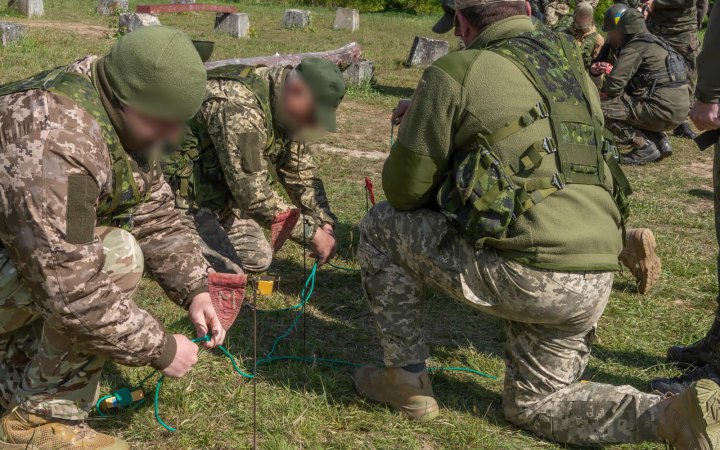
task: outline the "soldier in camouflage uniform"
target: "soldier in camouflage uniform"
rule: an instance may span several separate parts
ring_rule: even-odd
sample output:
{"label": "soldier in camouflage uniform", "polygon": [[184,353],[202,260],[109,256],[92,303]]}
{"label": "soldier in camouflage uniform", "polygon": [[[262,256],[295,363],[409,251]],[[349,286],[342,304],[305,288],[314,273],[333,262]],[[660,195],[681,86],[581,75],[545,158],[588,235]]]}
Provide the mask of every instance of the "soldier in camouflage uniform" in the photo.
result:
{"label": "soldier in camouflage uniform", "polygon": [[[688,73],[688,85],[689,99],[692,105],[697,79],[697,65],[696,61],[700,46],[698,38],[698,4],[706,0],[660,0],[650,0],[646,2],[649,12],[647,18],[647,27],[650,32],[664,39],[684,58]],[[676,136],[694,139],[695,135],[686,120],[673,131]]]}
{"label": "soldier in camouflage uniform", "polygon": [[[309,146],[300,139],[301,132],[318,124],[326,130],[335,131],[335,110],[344,96],[345,88],[339,69],[328,61],[316,58],[307,58],[297,68],[228,66],[209,71],[205,100],[199,112],[189,124],[189,133],[182,151],[166,167],[166,176],[188,207],[189,212],[211,250],[217,250],[225,257],[248,271],[263,271],[270,265],[273,250],[264,237],[261,227],[269,228],[293,208],[300,208],[303,216],[291,229],[288,237],[301,244],[308,243],[323,264],[335,253],[334,226],[337,217],[331,212],[322,181],[317,177]],[[221,228],[211,226],[214,216],[226,232],[219,237],[229,241],[229,246],[214,245],[219,235],[202,231]],[[277,179],[290,197],[292,206],[276,193],[271,184],[273,178]],[[283,242],[273,242],[276,251]]]}
{"label": "soldier in camouflage uniform", "polygon": [[607,304],[622,243],[621,223],[626,215],[628,188],[612,145],[603,139],[602,118],[598,95],[582,66],[577,48],[569,37],[536,27],[529,17],[529,3],[507,0],[456,0],[458,29],[469,49],[442,57],[424,72],[383,171],[383,185],[388,201],[376,205],[362,221],[359,249],[363,287],[377,321],[386,368],[363,367],[353,375],[357,392],[370,400],[390,405],[416,420],[430,420],[440,412],[425,365],[429,353],[423,337],[420,303],[427,285],[469,306],[505,319],[507,339],[503,410],[508,421],[543,437],[566,444],[590,445],[661,440],[682,449],[710,448],[719,438],[720,386],[705,379],[672,399],[640,392],[632,387],[578,381],[588,362],[597,324]]}
{"label": "soldier in camouflage uniform", "polygon": [[555,30],[565,32],[571,35],[580,47],[584,65],[586,70],[589,70],[592,63],[598,56],[605,42],[604,38],[597,30],[594,21],[594,10],[592,5],[587,2],[581,2],[577,6],[573,15],[573,21],[567,29]]}
{"label": "soldier in camouflage uniform", "polygon": [[605,79],[602,88],[603,97],[602,106],[608,129],[612,131],[617,141],[631,147],[632,151],[622,156],[623,164],[643,164],[672,156],[672,147],[665,132],[672,130],[685,120],[690,107],[687,92],[687,73],[682,57],[663,39],[648,33],[642,13],[621,4],[615,4],[606,13],[603,29],[608,33],[608,38],[612,45],[621,50],[617,61]]}
{"label": "soldier in camouflage uniform", "polygon": [[108,55],[103,57],[87,56],[67,66],[42,73],[29,79],[0,86],[0,331],[0,404],[6,412],[0,421],[0,448],[67,449],[128,449],[123,440],[93,431],[84,422],[95,401],[101,370],[106,360],[129,366],[149,365],[174,378],[184,375],[197,360],[198,347],[185,336],[169,334],[158,320],[134,303],[133,296],[146,269],[174,302],[187,309],[200,334],[213,333],[211,345],[222,343],[224,334],[207,292],[207,262],[202,258],[198,240],[183,224],[182,216],[175,210],[172,191],[163,179],[154,150],[158,141],[177,139],[185,121],[197,111],[203,98],[206,77],[204,68],[187,35],[165,27],[151,27],[131,33],[117,41]]}
{"label": "soldier in camouflage uniform", "polygon": [[[568,0],[545,0],[542,5],[545,25],[553,29],[557,27],[567,28],[571,23],[573,14]],[[581,0],[577,2],[576,7],[583,3],[589,4],[593,9],[597,7],[599,0]]]}

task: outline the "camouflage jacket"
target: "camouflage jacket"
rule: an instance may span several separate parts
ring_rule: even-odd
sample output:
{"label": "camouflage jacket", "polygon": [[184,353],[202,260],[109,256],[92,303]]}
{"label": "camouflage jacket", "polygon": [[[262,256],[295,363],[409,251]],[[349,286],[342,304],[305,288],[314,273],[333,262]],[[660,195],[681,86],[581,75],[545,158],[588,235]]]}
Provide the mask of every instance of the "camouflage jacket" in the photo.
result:
{"label": "camouflage jacket", "polygon": [[672,35],[690,32],[697,32],[698,28],[698,21],[697,4],[696,0],[654,0],[652,9],[647,18],[647,26],[649,31],[655,34],[663,35]]}
{"label": "camouflage jacket", "polygon": [[[0,159],[3,169],[0,174],[0,239],[9,252],[21,276],[33,293],[38,308],[59,330],[81,343],[89,351],[125,365],[145,365],[168,357],[167,352],[174,352],[174,340],[169,343],[163,325],[121,292],[103,271],[103,244],[96,235],[83,243],[72,230],[77,206],[95,211],[102,198],[111,194],[113,185],[111,159],[98,122],[88,113],[67,97],[42,90],[30,90],[0,97]],[[173,194],[157,165],[148,170],[132,173],[142,193],[150,191],[149,199],[133,211],[134,226],[132,231],[144,254],[146,268],[176,303],[187,307],[193,296],[207,288],[207,266],[195,238],[183,224],[181,215],[174,207]],[[74,63],[69,70],[89,76],[94,56],[89,56]],[[94,189],[79,189],[75,179],[92,182]]]}
{"label": "camouflage jacket", "polygon": [[[229,193],[229,200],[265,227],[269,227],[274,217],[279,213],[292,208],[273,188],[272,182],[275,177],[283,186],[293,204],[305,213],[305,223],[299,222],[292,234],[293,241],[302,242],[305,238],[305,224],[314,230],[323,223],[335,224],[336,218],[330,209],[323,183],[316,175],[316,169],[307,144],[289,139],[283,132],[278,122],[277,105],[282,91],[285,68],[258,68],[254,72],[269,83],[273,117],[268,121],[261,105],[253,92],[239,81],[226,79],[212,79],[208,81],[206,99],[195,120],[199,129],[184,143],[185,147],[194,146],[197,150],[199,160],[207,165],[214,165],[207,160],[215,160],[220,169],[220,176]],[[274,134],[275,144],[268,147],[268,137]],[[275,130],[268,130],[268,122],[274,125]]]}

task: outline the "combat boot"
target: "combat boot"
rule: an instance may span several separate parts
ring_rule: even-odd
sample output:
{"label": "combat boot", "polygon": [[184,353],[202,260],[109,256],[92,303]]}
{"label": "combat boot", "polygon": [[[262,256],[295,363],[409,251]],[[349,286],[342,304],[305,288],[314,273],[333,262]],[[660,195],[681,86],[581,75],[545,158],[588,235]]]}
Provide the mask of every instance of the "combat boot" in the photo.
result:
{"label": "combat boot", "polygon": [[656,133],[649,133],[645,132],[656,146],[660,152],[662,159],[670,158],[673,154],[673,151],[671,143],[666,133],[662,132]]}
{"label": "combat boot", "polygon": [[720,384],[720,376],[709,366],[703,366],[680,376],[673,378],[658,378],[651,381],[649,385],[651,391],[660,394],[678,394],[691,386],[693,383],[703,379],[708,379]]}
{"label": "combat boot", "polygon": [[713,354],[720,349],[720,320],[716,317],[710,329],[704,338],[687,346],[673,346],[668,349],[667,356],[667,361],[674,364],[680,368],[697,367],[713,363]]}
{"label": "combat boot", "polygon": [[684,122],[673,130],[674,136],[688,139],[693,140],[697,137],[696,133],[692,130],[688,122]]}
{"label": "combat boot", "polygon": [[622,155],[621,160],[622,164],[629,165],[641,165],[657,161],[662,159],[662,155],[654,143],[650,139],[645,139],[644,145],[634,149],[630,152]]}
{"label": "combat boot", "polygon": [[49,450],[61,449],[66,450],[129,450],[129,445],[124,441],[109,435],[96,432],[83,422],[54,419],[47,419],[27,413],[17,408],[0,418],[0,450],[16,449]]}
{"label": "combat boot", "polygon": [[630,270],[638,282],[638,293],[645,294],[650,291],[659,279],[661,274],[661,261],[655,252],[656,244],[654,236],[650,229],[631,229],[627,231],[625,246],[619,256],[619,261]]}
{"label": "combat boot", "polygon": [[658,435],[661,440],[675,449],[690,450],[708,450],[720,448],[720,386],[711,380],[700,380],[679,394],[658,403]]}
{"label": "combat boot", "polygon": [[364,366],[356,371],[353,377],[355,388],[359,395],[377,403],[385,404],[404,413],[413,420],[426,421],[435,418],[439,413],[439,407],[435,399],[429,377],[426,371],[416,374],[398,367],[386,368],[380,368],[372,366]]}

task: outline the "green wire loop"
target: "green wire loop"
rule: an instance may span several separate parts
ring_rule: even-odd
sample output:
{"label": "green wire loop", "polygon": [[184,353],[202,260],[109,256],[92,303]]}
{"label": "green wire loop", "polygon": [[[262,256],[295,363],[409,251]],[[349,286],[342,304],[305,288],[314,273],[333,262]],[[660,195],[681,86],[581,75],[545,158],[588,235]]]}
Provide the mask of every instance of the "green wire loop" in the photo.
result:
{"label": "green wire loop", "polygon": [[[275,356],[274,354],[279,344],[289,336],[298,324],[304,312],[303,308],[309,301],[314,292],[318,267],[319,263],[315,262],[306,280],[300,295],[301,301],[289,307],[271,310],[255,310],[259,312],[273,312],[298,311],[288,328],[279,336],[275,340],[265,357],[257,361],[257,365],[267,365],[281,361],[294,361],[337,369],[341,367],[362,367],[362,364],[344,360],[325,358],[297,356]],[[170,426],[161,418],[159,408],[161,389],[165,378],[162,374],[155,385],[153,407],[155,419],[162,427],[171,432],[177,432],[176,428]],[[216,346],[230,361],[235,372],[244,378],[249,379],[255,378],[256,374],[243,371],[240,367],[236,359],[224,345]],[[448,372],[452,371],[469,373],[495,380],[498,378],[474,369],[461,367],[439,367],[427,369],[431,372]],[[100,410],[100,403],[109,398],[115,397],[119,399],[127,398],[122,393],[125,389],[121,389],[111,394],[100,397],[96,404],[96,410],[101,417],[108,416]],[[159,372],[154,370],[129,391],[143,388],[145,383]],[[194,343],[208,342],[212,339],[209,334],[205,336],[192,339]],[[352,272],[357,272],[361,270],[328,264],[337,269]],[[128,406],[126,401],[119,402],[119,406]]]}

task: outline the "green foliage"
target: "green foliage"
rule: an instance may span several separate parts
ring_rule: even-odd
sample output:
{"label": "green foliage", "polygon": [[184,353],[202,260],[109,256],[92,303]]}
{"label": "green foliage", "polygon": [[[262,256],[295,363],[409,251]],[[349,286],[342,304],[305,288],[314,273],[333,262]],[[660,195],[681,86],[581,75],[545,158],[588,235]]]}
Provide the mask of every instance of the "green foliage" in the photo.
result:
{"label": "green foliage", "polygon": [[595,7],[594,18],[596,23],[602,24],[604,15],[606,11],[614,2],[613,0],[600,0],[596,8]]}

